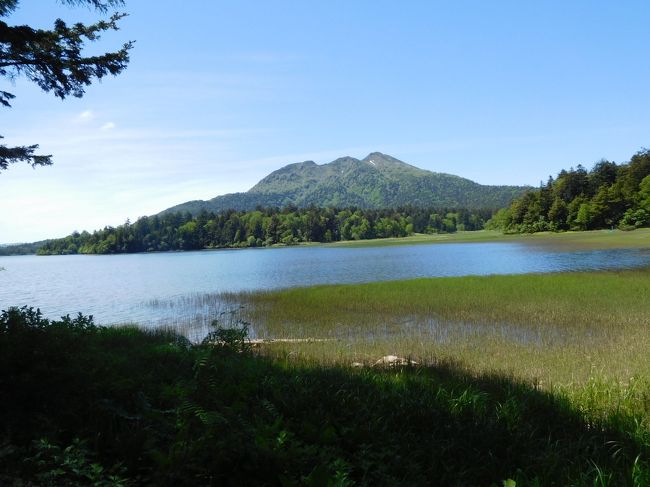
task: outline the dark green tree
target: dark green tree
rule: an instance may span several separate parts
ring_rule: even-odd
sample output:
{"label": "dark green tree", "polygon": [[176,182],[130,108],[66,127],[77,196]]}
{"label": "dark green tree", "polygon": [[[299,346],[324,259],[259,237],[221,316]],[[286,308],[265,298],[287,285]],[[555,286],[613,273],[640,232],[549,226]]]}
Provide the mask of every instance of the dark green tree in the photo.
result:
{"label": "dark green tree", "polygon": [[[9,25],[3,20],[16,10],[20,0],[0,0],[0,76],[12,81],[20,77],[24,77],[38,85],[44,92],[52,92],[57,98],[64,99],[69,96],[82,97],[85,92],[85,88],[95,80],[109,75],[117,75],[125,69],[129,61],[129,51],[132,47],[132,42],[125,43],[119,50],[98,55],[86,56],[83,52],[87,42],[94,42],[100,39],[102,33],[111,30],[118,30],[118,22],[125,14],[115,13],[107,20],[102,20],[90,25],[79,23],[69,26],[60,19],[55,20],[52,30],[35,29],[27,25]],[[29,162],[33,167],[52,164],[52,156],[35,154],[39,145],[19,146],[10,147],[0,143],[0,171],[5,170],[14,162]],[[85,5],[95,9],[101,13],[106,13],[109,9],[124,4],[123,0],[59,0],[62,4],[75,5]],[[10,107],[15,95],[6,91],[0,91],[0,105]]]}

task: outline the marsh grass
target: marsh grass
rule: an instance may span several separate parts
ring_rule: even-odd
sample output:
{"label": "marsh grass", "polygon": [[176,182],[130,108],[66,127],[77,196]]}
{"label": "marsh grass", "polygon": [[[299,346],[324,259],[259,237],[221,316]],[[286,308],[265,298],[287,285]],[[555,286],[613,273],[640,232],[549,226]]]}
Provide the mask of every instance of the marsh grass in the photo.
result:
{"label": "marsh grass", "polygon": [[358,362],[370,365],[381,356],[392,354],[413,358],[425,365],[452,361],[469,373],[499,373],[574,397],[576,404],[584,404],[585,393],[599,384],[611,397],[601,396],[600,407],[609,411],[621,401],[627,404],[628,384],[637,384],[633,409],[646,421],[650,409],[638,384],[648,385],[650,378],[650,269],[615,272],[601,272],[446,278],[288,289],[283,291],[233,294],[220,297],[225,301],[242,303],[242,316],[259,327],[260,333],[277,337],[330,337],[338,340],[312,343],[274,343],[265,347],[264,352],[273,357],[285,357],[314,364],[338,365]]}
{"label": "marsh grass", "polygon": [[294,366],[304,364],[314,367],[347,367],[356,362],[370,368],[379,357],[392,354],[411,358],[426,367],[450,363],[468,375],[495,374],[521,381],[566,399],[590,421],[626,417],[624,429],[647,446],[650,433],[650,269],[620,271],[443,278],[288,289],[279,291],[225,294],[201,297],[205,301],[215,300],[228,308],[237,310],[237,318],[252,322],[257,338],[329,338],[325,341],[264,344],[259,350],[262,355]]}
{"label": "marsh grass", "polygon": [[[200,343],[213,329],[212,323],[216,320],[224,327],[233,327],[242,321],[242,306],[221,299],[218,295],[202,293],[193,293],[164,299],[154,298],[142,303],[143,307],[151,310],[158,314],[162,309],[165,316],[147,328],[154,329],[167,329],[184,336],[194,343]],[[250,338],[257,338],[256,330],[250,330]]]}
{"label": "marsh grass", "polygon": [[398,323],[405,320],[428,319],[432,318],[460,323],[510,323],[523,326],[552,326],[618,335],[626,326],[638,323],[648,323],[650,308],[650,271],[642,269],[616,272],[585,272],[546,274],[476,276],[424,279],[372,283],[356,285],[337,285],[294,288],[278,291],[226,294],[218,297],[224,302],[241,304],[246,314],[256,321],[262,321],[269,326],[285,323],[309,325],[315,333],[341,323],[360,327],[374,323]]}
{"label": "marsh grass", "polygon": [[[512,485],[570,485],[575,486],[616,485],[640,487],[650,484],[650,269],[629,271],[424,279],[355,285],[324,286],[268,292],[194,296],[149,304],[174,310],[180,318],[171,329],[91,328],[82,319],[47,327],[28,313],[0,317],[0,396],[0,446],[0,483],[26,479],[39,486],[55,474],[69,485],[87,485],[91,473],[107,485]],[[205,322],[214,316],[225,326],[243,320],[252,323],[256,337],[287,338],[332,338],[326,341],[263,344],[251,351],[199,343]],[[374,366],[378,358],[390,354],[412,358],[419,365],[393,368]],[[193,344],[178,333],[196,338]],[[182,320],[193,309],[193,320]]]}
{"label": "marsh grass", "polygon": [[[507,374],[480,372],[481,366],[464,363],[450,356],[431,354],[428,363],[404,367],[349,367],[348,357],[366,352],[366,364],[389,347],[427,354],[427,341],[418,350],[409,337],[344,340],[287,347],[275,344],[250,352],[248,347],[192,343],[170,331],[144,331],[135,327],[101,328],[84,318],[50,323],[31,310],[12,310],[0,314],[0,392],[5,399],[0,402],[0,485],[240,485],[325,486],[502,485],[507,478],[521,485],[649,485],[647,404],[648,383],[639,377],[615,384],[594,377],[581,385],[578,392],[567,383],[567,392]],[[522,341],[521,350],[534,350]],[[463,346],[472,348],[471,336]]]}
{"label": "marsh grass", "polygon": [[[263,348],[263,353],[277,360],[331,367],[358,362],[371,371],[377,358],[391,354],[412,358],[424,366],[438,367],[442,364],[451,364],[469,376],[497,375],[528,384],[566,402],[579,413],[590,428],[600,428],[606,423],[637,442],[645,453],[650,445],[650,269],[624,271],[425,279],[356,285],[326,286],[270,292],[233,294],[222,298],[244,304],[244,311],[251,321],[264,324],[267,333],[346,337],[335,341],[308,343],[273,343]],[[617,485],[617,481],[595,463],[581,473],[585,477],[576,484]],[[613,441],[604,446],[614,457],[620,453],[621,444]],[[647,472],[636,476],[633,485],[648,485]]]}

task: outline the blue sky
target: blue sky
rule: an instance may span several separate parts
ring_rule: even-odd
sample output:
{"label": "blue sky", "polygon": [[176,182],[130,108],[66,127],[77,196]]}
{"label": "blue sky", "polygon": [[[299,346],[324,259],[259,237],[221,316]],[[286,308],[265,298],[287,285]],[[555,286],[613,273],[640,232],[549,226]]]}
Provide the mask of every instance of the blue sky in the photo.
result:
{"label": "blue sky", "polygon": [[[54,166],[36,169],[15,165],[0,175],[0,242],[30,241],[119,224],[190,199],[206,199],[229,192],[245,191],[266,174],[286,164],[310,159],[322,164],[344,155],[360,157],[379,150],[422,168],[460,175],[484,184],[536,184],[562,169],[581,163],[589,167],[601,158],[622,162],[650,142],[650,95],[650,36],[647,29],[650,6],[647,2],[395,1],[160,1],[127,0],[121,31],[105,36],[92,50],[111,50],[127,40],[137,40],[127,72],[89,87],[84,98],[61,101],[22,80],[0,80],[0,88],[17,94],[12,109],[3,109],[1,131],[8,144],[41,144],[41,152],[55,154]],[[49,27],[57,16],[69,21],[92,21],[100,16],[87,8],[69,8],[51,0],[25,1],[6,22]]]}

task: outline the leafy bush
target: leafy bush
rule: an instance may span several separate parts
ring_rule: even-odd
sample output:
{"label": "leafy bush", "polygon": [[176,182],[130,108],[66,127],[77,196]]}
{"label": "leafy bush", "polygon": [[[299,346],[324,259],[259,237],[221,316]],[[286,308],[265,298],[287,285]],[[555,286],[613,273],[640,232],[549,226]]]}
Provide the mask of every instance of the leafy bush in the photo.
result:
{"label": "leafy bush", "polygon": [[0,311],[0,334],[12,334],[31,331],[51,329],[55,328],[64,329],[74,332],[93,332],[98,330],[98,327],[94,324],[93,315],[85,316],[80,313],[73,319],[68,315],[62,316],[60,320],[51,320],[44,318],[40,310],[32,307],[23,306],[22,308],[13,307]]}
{"label": "leafy bush", "polygon": [[246,352],[250,351],[250,343],[248,337],[250,323],[243,321],[238,321],[234,327],[225,328],[221,326],[218,320],[213,320],[211,325],[214,330],[208,333],[201,343],[204,345],[210,345],[225,348],[237,352]]}

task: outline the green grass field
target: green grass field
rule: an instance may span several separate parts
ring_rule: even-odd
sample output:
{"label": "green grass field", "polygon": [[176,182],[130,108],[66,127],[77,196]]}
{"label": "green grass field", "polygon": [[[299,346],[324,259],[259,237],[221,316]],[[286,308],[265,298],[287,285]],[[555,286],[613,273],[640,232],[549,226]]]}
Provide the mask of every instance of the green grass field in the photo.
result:
{"label": "green grass field", "polygon": [[353,247],[449,243],[496,242],[512,242],[555,247],[559,249],[572,250],[587,249],[628,248],[650,248],[650,229],[638,229],[633,231],[609,230],[603,230],[579,232],[565,232],[559,233],[543,232],[532,234],[504,234],[499,231],[486,230],[461,232],[450,234],[418,234],[408,237],[336,242],[323,245],[338,247]]}

